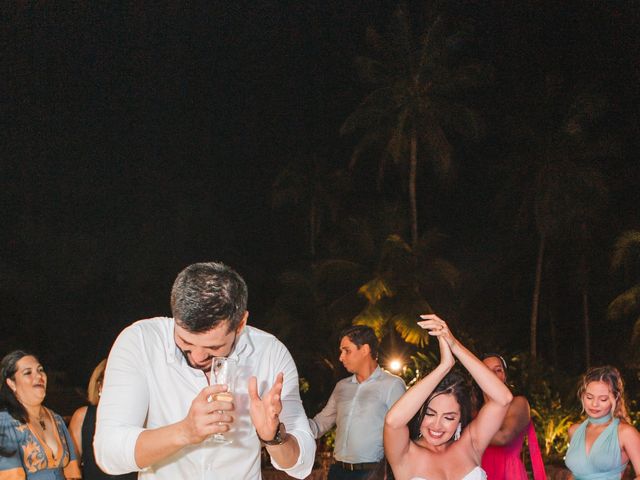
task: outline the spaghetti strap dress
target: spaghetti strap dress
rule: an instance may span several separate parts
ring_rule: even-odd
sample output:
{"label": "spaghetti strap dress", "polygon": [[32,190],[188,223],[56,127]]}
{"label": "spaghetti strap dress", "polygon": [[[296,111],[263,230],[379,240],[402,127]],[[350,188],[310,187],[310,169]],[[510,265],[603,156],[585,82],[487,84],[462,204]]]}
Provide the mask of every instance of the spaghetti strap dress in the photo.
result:
{"label": "spaghetti strap dress", "polygon": [[486,471],[488,479],[495,480],[528,480],[528,476],[522,458],[521,451],[525,434],[527,438],[533,474],[535,480],[546,480],[546,475],[538,442],[534,427],[531,420],[525,429],[508,444],[503,446],[495,446],[491,445],[486,449],[482,459],[482,468]]}
{"label": "spaghetti strap dress", "polygon": [[81,454],[83,480],[107,480],[111,479],[130,480],[135,480],[138,476],[137,472],[120,475],[109,475],[103,472],[96,464],[93,447],[93,440],[95,432],[96,420],[96,406],[92,405],[88,405],[84,420],[82,426],[82,456]]}

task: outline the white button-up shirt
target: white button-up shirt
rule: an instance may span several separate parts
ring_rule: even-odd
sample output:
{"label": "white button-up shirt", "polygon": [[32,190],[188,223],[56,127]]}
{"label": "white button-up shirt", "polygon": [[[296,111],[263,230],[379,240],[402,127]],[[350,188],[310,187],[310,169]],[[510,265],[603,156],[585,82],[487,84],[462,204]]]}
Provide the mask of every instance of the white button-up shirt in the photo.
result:
{"label": "white button-up shirt", "polygon": [[402,379],[383,370],[378,366],[370,376],[359,384],[355,374],[339,381],[333,391],[325,407],[312,419],[308,419],[311,429],[316,438],[320,437],[336,424],[336,434],[334,456],[337,460],[349,463],[364,463],[380,461],[383,457],[383,429],[385,415],[391,407],[405,392],[406,388]]}
{"label": "white button-up shirt", "polygon": [[[174,320],[170,318],[156,318],[139,321],[123,330],[112,347],[108,360],[98,413],[94,447],[97,462],[107,473],[118,474],[140,470],[135,461],[135,444],[142,430],[156,428],[179,422],[185,418],[193,400],[208,383],[204,373],[189,366],[174,340]],[[285,425],[287,432],[296,438],[300,447],[300,455],[296,464],[285,470],[272,461],[273,466],[296,478],[303,478],[309,475],[313,466],[316,447],[299,394],[297,367],[286,347],[272,335],[247,325],[238,337],[236,345],[230,357],[238,359],[238,372],[234,395],[236,417],[231,432],[225,433],[233,442],[227,445],[215,444],[210,441],[188,446],[166,459],[140,471],[138,478],[152,480],[234,480],[253,480],[261,478],[260,460],[261,446],[249,415],[248,379],[255,374],[258,381],[258,392],[261,396],[271,388],[278,372],[284,372],[281,420]]]}

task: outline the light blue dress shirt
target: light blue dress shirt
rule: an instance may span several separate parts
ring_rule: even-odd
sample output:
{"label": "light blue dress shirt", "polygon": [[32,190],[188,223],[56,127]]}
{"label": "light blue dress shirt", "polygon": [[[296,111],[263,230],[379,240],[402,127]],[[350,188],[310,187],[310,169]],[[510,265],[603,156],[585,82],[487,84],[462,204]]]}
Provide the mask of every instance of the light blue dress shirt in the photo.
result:
{"label": "light blue dress shirt", "polygon": [[317,439],[336,425],[336,437],[334,453],[336,460],[348,463],[364,463],[380,461],[383,457],[383,429],[385,415],[392,405],[405,393],[406,387],[401,378],[383,370],[378,366],[366,381],[358,383],[355,374],[339,381],[322,411],[309,421],[312,432]]}

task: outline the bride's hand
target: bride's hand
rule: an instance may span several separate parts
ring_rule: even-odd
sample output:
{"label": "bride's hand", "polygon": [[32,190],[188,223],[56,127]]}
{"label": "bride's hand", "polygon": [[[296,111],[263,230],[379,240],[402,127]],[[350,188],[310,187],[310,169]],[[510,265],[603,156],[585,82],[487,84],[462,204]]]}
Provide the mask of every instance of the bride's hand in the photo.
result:
{"label": "bride's hand", "polygon": [[451,349],[456,341],[444,321],[434,314],[420,315],[424,320],[417,323],[422,328],[427,330],[429,335],[434,336],[438,339],[440,351],[440,364],[448,368],[452,368],[455,363],[455,359]]}
{"label": "bride's hand", "polygon": [[422,328],[428,330],[429,335],[438,337],[439,340],[442,339],[446,342],[450,350],[454,348],[456,340],[449,329],[445,321],[443,320],[435,314],[427,314],[419,316],[424,320],[417,323]]}
{"label": "bride's hand", "polygon": [[442,336],[438,336],[439,347],[440,351],[440,364],[450,369],[455,365],[455,358],[448,343]]}

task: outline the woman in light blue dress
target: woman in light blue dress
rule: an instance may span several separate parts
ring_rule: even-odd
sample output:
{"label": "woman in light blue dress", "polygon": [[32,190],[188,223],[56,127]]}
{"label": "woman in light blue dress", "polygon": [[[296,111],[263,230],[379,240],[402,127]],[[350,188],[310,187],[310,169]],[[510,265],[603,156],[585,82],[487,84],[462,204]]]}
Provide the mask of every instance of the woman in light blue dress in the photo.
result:
{"label": "woman in light blue dress", "polygon": [[630,424],[624,397],[624,385],[619,370],[610,366],[590,368],[583,377],[577,394],[588,417],[582,423],[572,425],[569,429],[570,442],[565,459],[566,466],[570,469],[575,480],[620,480],[630,460],[637,476],[640,474],[640,433]]}
{"label": "woman in light blue dress", "polygon": [[[440,351],[440,364],[415,384],[395,403],[386,416],[384,430],[384,441],[385,455],[397,480],[487,480],[486,474],[480,465],[482,455],[502,423],[513,397],[510,391],[496,375],[452,335],[446,323],[435,314],[421,315],[423,320],[417,324],[438,340]],[[471,419],[471,394],[467,379],[460,374],[452,371],[457,359],[468,372],[486,395],[486,401],[475,418]]]}

